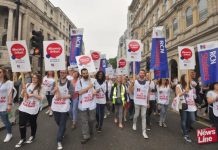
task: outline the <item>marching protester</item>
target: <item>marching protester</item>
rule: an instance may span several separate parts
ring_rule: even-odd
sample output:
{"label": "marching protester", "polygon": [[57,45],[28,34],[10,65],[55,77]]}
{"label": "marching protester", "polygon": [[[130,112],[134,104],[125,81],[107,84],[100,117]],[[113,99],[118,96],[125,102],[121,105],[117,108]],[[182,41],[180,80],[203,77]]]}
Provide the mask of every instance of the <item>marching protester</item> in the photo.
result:
{"label": "marching protester", "polygon": [[132,81],[131,85],[130,86],[130,92],[134,93],[134,100],[135,108],[135,112],[133,120],[133,125],[132,129],[135,130],[137,129],[137,120],[140,113],[141,111],[142,129],[142,134],[145,139],[149,139],[148,138],[146,131],[146,114],[147,108],[149,108],[149,89],[149,84],[145,79],[145,74],[146,76],[145,70],[141,70],[140,69],[139,76],[138,80]]}
{"label": "marching protester", "polygon": [[112,103],[114,106],[115,113],[114,122],[115,123],[117,124],[118,123],[119,128],[123,128],[123,122],[122,124],[123,114],[123,107],[125,104],[125,100],[127,99],[127,95],[125,87],[122,83],[122,76],[118,76],[117,79],[117,80],[112,87],[111,94]]}
{"label": "marching protester", "polygon": [[180,84],[177,85],[176,90],[176,95],[179,96],[181,102],[179,106],[180,112],[181,122],[181,126],[184,138],[184,140],[188,142],[192,142],[188,134],[188,132],[193,122],[195,122],[195,112],[197,109],[194,99],[194,92],[190,85],[188,83],[188,76],[184,74],[181,77]]}
{"label": "marching protester", "polygon": [[111,112],[111,99],[110,101],[111,90],[113,83],[109,77],[110,76],[106,76],[106,102],[105,113],[104,118],[108,118],[106,117],[109,116]]}
{"label": "marching protester", "polygon": [[93,86],[93,82],[94,80],[89,77],[89,73],[87,69],[85,68],[84,67],[81,71],[82,78],[79,80],[75,91],[79,93],[79,101],[78,108],[80,111],[81,121],[82,131],[82,135],[83,137],[81,141],[81,144],[84,144],[88,142],[93,134],[93,127],[95,119],[95,113],[96,103],[93,98],[93,90],[94,92]]}
{"label": "marching protester", "polygon": [[207,94],[207,99],[209,106],[209,112],[211,117],[210,117],[212,121],[212,125],[216,128],[216,133],[218,138],[218,82],[216,82],[211,85],[211,89]]}
{"label": "marching protester", "polygon": [[127,119],[128,112],[130,105],[130,104],[129,100],[130,102],[129,98],[130,100],[129,95],[129,89],[128,91],[129,85],[128,78],[127,77],[123,77],[123,84],[125,87],[127,93],[127,97],[126,102],[124,106],[124,120],[126,123]]}
{"label": "marching protester", "polygon": [[66,79],[67,75],[67,71],[65,70],[60,70],[59,73],[60,80],[59,78],[58,83],[55,87],[53,92],[55,93],[54,97],[53,98],[51,108],[54,114],[54,118],[57,125],[58,125],[57,140],[57,149],[59,150],[63,149],[62,142],[66,128],[66,124],[69,110],[70,110],[70,99],[73,95],[73,87],[70,81]]}
{"label": "marching protester", "polygon": [[[134,97],[134,93],[130,92],[128,87],[129,101],[129,109],[128,107],[129,111],[128,109],[129,117],[129,119],[132,120],[134,116],[134,99],[133,101]],[[134,79],[131,77],[130,80],[131,81]],[[129,83],[129,87],[130,85],[132,83]]]}
{"label": "marching protester", "polygon": [[[78,92],[74,92],[71,100],[71,107],[70,112],[71,110],[72,123],[72,127],[70,128],[74,129],[76,128],[77,118],[78,109],[78,105],[79,97]],[[80,75],[78,71],[74,71],[73,76],[73,80],[72,78],[71,82],[74,88],[75,89],[77,85]]]}
{"label": "marching protester", "polygon": [[70,66],[68,66],[68,73],[67,78],[70,82],[73,78],[74,69]]}
{"label": "marching protester", "polygon": [[54,96],[54,93],[51,92],[55,89],[54,88],[55,84],[54,73],[53,71],[48,71],[47,73],[46,71],[46,75],[43,79],[42,85],[43,89],[43,90],[45,93],[46,98],[48,102],[48,111],[46,111],[46,114],[50,114],[48,115],[51,116],[53,115],[52,109],[51,111],[51,106],[52,100]]}
{"label": "marching protester", "polygon": [[101,132],[102,131],[102,127],[104,118],[104,110],[106,102],[106,96],[107,92],[106,94],[107,89],[105,80],[105,75],[103,71],[98,71],[96,74],[96,79],[94,83],[94,96],[96,103],[96,119],[97,123],[96,126],[97,132]]}
{"label": "marching protester", "polygon": [[160,79],[158,83],[157,90],[157,98],[158,96],[157,101],[158,105],[160,108],[160,115],[159,126],[162,127],[162,126],[166,128],[167,126],[166,121],[167,111],[169,103],[170,93],[170,89],[169,80],[167,79]]}
{"label": "marching protester", "polygon": [[0,68],[0,116],[3,123],[5,127],[7,132],[6,136],[4,140],[4,142],[9,142],[11,140],[12,136],[12,126],[9,120],[8,113],[10,113],[12,108],[12,95],[13,83],[8,79],[7,72],[4,68]]}
{"label": "marching protester", "polygon": [[[21,139],[15,146],[17,148],[21,147],[24,143],[28,143],[28,144],[33,142],[35,138],[37,129],[37,119],[40,108],[40,103],[43,99],[43,91],[41,86],[42,82],[42,79],[40,74],[33,73],[32,76],[32,82],[25,85],[23,85],[21,96],[24,99],[19,107],[19,127]],[[30,123],[31,131],[31,135],[27,141],[26,140],[26,131],[27,123]]]}

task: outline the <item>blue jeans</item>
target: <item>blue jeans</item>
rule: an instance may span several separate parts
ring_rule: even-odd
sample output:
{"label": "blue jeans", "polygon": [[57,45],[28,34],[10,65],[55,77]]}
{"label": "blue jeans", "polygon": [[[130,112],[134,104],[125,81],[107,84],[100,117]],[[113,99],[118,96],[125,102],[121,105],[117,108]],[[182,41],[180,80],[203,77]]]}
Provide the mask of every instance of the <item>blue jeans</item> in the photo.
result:
{"label": "blue jeans", "polygon": [[165,123],[166,118],[167,114],[168,105],[160,104],[161,109],[160,110],[160,121],[161,123]]}
{"label": "blue jeans", "polygon": [[74,99],[71,101],[71,106],[70,111],[72,119],[72,120],[75,124],[77,120],[78,108],[78,98]]}
{"label": "blue jeans", "polygon": [[53,114],[54,112],[54,117],[55,121],[59,128],[58,129],[57,138],[57,142],[61,142],[63,139],[64,134],[66,129],[67,116],[67,112],[55,112],[54,110]]}
{"label": "blue jeans", "polygon": [[97,127],[101,129],[103,124],[104,116],[104,112],[105,104],[97,104],[96,109],[96,115]]}
{"label": "blue jeans", "polygon": [[183,133],[184,136],[188,135],[188,131],[190,128],[192,123],[195,122],[195,112],[190,112],[182,110],[180,110],[181,124],[181,126]]}
{"label": "blue jeans", "polygon": [[8,113],[5,111],[1,112],[0,111],[0,116],[2,121],[4,124],[8,134],[11,134],[12,132],[12,126],[10,122],[8,117]]}

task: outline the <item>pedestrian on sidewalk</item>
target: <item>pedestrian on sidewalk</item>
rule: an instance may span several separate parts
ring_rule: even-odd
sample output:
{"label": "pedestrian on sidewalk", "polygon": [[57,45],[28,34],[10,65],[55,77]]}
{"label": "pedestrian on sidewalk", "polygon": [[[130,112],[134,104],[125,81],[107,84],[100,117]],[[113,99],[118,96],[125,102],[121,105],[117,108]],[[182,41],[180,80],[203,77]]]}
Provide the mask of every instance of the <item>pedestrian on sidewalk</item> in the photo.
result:
{"label": "pedestrian on sidewalk", "polygon": [[209,111],[211,118],[213,122],[213,125],[216,129],[216,133],[218,138],[218,82],[216,82],[212,84],[211,87],[210,91],[207,94],[207,99],[209,106]]}
{"label": "pedestrian on sidewalk", "polygon": [[122,83],[122,77],[121,75],[117,77],[117,81],[114,84],[111,91],[111,95],[112,103],[114,106],[115,113],[114,122],[117,124],[118,123],[119,128],[123,128],[123,122],[122,124],[123,114],[123,108],[125,104],[126,98],[127,100],[127,95],[125,87]]}
{"label": "pedestrian on sidewalk", "polygon": [[54,71],[49,71],[45,73],[47,74],[46,75],[43,79],[42,85],[43,89],[43,90],[45,93],[46,98],[48,102],[48,111],[46,111],[46,115],[47,113],[50,117],[54,114],[53,113],[51,109],[51,106],[52,100],[54,96],[54,93],[51,91],[53,91],[55,86]]}
{"label": "pedestrian on sidewalk", "polygon": [[11,140],[12,136],[12,126],[9,120],[8,113],[10,113],[12,108],[12,96],[13,82],[8,79],[7,73],[5,69],[4,68],[0,68],[0,116],[3,123],[5,127],[7,132],[6,136],[4,140],[4,142],[9,142]]}
{"label": "pedestrian on sidewalk", "polygon": [[[72,97],[71,100],[71,109],[70,109],[72,120],[72,124],[71,128],[74,129],[76,128],[77,118],[78,110],[78,106],[79,96],[78,92],[74,92]],[[78,82],[80,75],[78,71],[74,71],[73,75],[73,79],[71,81],[72,86],[73,84],[74,89],[75,89],[78,83]]]}
{"label": "pedestrian on sidewalk", "polygon": [[79,93],[79,101],[78,108],[80,111],[81,118],[82,134],[83,138],[82,136],[81,144],[84,144],[88,142],[93,134],[93,130],[95,119],[95,113],[96,103],[94,99],[93,98],[93,90],[94,92],[93,84],[95,80],[91,79],[89,76],[88,70],[85,68],[84,67],[81,71],[82,78],[79,80],[75,91]]}
{"label": "pedestrian on sidewalk", "polygon": [[133,130],[136,130],[137,128],[137,120],[140,113],[141,111],[142,129],[142,134],[145,139],[149,139],[148,138],[146,131],[146,112],[148,107],[149,109],[149,91],[150,93],[149,86],[149,82],[145,80],[146,74],[145,70],[141,69],[139,73],[139,77],[138,80],[132,81],[129,91],[133,93],[134,93],[134,100],[135,108],[135,112],[133,120]]}
{"label": "pedestrian on sidewalk", "polygon": [[53,97],[51,108],[53,112],[55,121],[58,126],[57,139],[57,149],[59,150],[63,149],[62,143],[66,128],[66,124],[69,110],[70,110],[70,99],[72,96],[74,91],[71,82],[66,78],[67,76],[67,70],[60,70],[59,73],[59,78],[58,83],[55,87],[53,92],[55,93],[54,98]]}
{"label": "pedestrian on sidewalk", "polygon": [[192,141],[189,136],[188,133],[191,126],[195,121],[196,120],[195,116],[195,112],[197,109],[194,98],[194,91],[188,83],[188,79],[187,75],[183,74],[181,77],[180,84],[179,83],[176,87],[176,95],[179,96],[180,100],[179,110],[181,119],[181,126],[184,138],[185,141],[188,142],[192,142]]}
{"label": "pedestrian on sidewalk", "polygon": [[166,128],[167,126],[166,121],[167,111],[169,103],[170,93],[170,89],[169,80],[167,79],[160,79],[157,86],[157,97],[158,97],[157,101],[158,105],[160,108],[160,113],[159,126],[162,127],[162,126]]}
{"label": "pedestrian on sidewalk", "polygon": [[97,120],[96,128],[98,133],[102,132],[102,128],[104,119],[104,110],[106,103],[106,96],[107,92],[106,94],[107,89],[105,80],[105,75],[103,71],[98,71],[96,75],[96,79],[94,83],[94,98],[96,102],[96,122]]}
{"label": "pedestrian on sidewalk", "polygon": [[[22,88],[21,97],[24,99],[19,107],[19,127],[21,139],[15,146],[17,148],[21,147],[24,143],[25,143],[29,144],[33,142],[35,138],[37,129],[37,119],[40,108],[40,104],[43,99],[43,91],[41,86],[42,82],[42,78],[40,74],[34,73],[32,75],[32,82],[25,85],[24,84]],[[26,140],[26,131],[27,123],[30,123],[31,131],[31,135],[27,141]]]}

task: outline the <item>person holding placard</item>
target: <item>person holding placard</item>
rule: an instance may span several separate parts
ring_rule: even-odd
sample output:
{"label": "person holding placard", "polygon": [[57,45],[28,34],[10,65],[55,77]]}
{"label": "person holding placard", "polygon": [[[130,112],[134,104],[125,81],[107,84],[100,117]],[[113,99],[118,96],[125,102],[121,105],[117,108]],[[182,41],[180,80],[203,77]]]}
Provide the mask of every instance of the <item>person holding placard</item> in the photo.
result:
{"label": "person holding placard", "polygon": [[94,99],[93,98],[93,90],[94,92],[93,84],[94,80],[89,77],[89,73],[87,69],[85,68],[84,67],[81,71],[82,78],[79,80],[77,85],[75,91],[79,93],[79,103],[78,107],[80,111],[82,127],[82,135],[83,137],[81,141],[81,144],[84,144],[88,142],[93,134],[93,130],[95,118],[95,113],[96,103]]}
{"label": "person holding placard", "polygon": [[69,110],[70,110],[70,99],[73,95],[73,87],[70,81],[66,79],[67,75],[67,70],[60,70],[59,73],[60,80],[59,78],[58,83],[55,87],[53,92],[55,93],[54,97],[53,98],[51,108],[53,112],[55,121],[58,126],[57,141],[57,149],[59,150],[63,149],[62,142],[66,128],[66,124]]}
{"label": "person holding placard", "polygon": [[[21,140],[14,146],[17,148],[21,147],[24,143],[28,143],[29,144],[33,142],[34,141],[37,129],[37,119],[40,108],[40,103],[43,99],[43,93],[41,85],[42,83],[42,79],[40,74],[38,74],[34,73],[32,76],[32,82],[27,84],[23,86],[23,88],[21,92],[21,97],[24,99],[19,107],[19,125]],[[28,121],[30,124],[31,130],[31,134],[30,138],[26,141],[26,129]]]}
{"label": "person holding placard", "polygon": [[49,71],[45,73],[47,74],[46,75],[43,79],[42,86],[46,96],[46,98],[48,102],[48,111],[46,111],[46,114],[50,114],[48,115],[51,116],[53,115],[52,109],[51,111],[51,106],[52,100],[54,96],[54,93],[51,92],[55,89],[54,88],[55,84],[54,73],[53,71]]}
{"label": "person holding placard", "polygon": [[73,77],[74,71],[73,67],[69,66],[68,67],[68,73],[67,78],[69,81],[73,80]]}
{"label": "person holding placard", "polygon": [[125,87],[122,83],[122,76],[118,76],[117,78],[117,82],[115,82],[112,88],[111,93],[112,104],[114,105],[115,116],[114,119],[114,123],[119,124],[119,128],[123,128],[123,122],[122,124],[123,114],[123,108],[125,104],[125,102],[127,99],[127,95]]}
{"label": "person holding placard", "polygon": [[9,120],[8,113],[11,112],[12,106],[12,94],[13,84],[8,78],[6,70],[4,68],[0,68],[0,116],[3,123],[5,127],[7,132],[6,137],[5,136],[4,142],[9,142],[11,140],[12,136],[12,126]]}
{"label": "person holding placard", "polygon": [[96,79],[94,83],[94,96],[96,103],[96,122],[97,120],[96,128],[98,133],[102,132],[102,129],[104,117],[104,110],[106,103],[106,93],[107,89],[105,80],[105,75],[103,71],[98,71],[96,74]]}
{"label": "person holding placard", "polygon": [[218,138],[218,82],[216,82],[211,85],[211,89],[207,94],[207,99],[209,106],[209,113],[211,113],[210,117],[211,116],[212,116],[211,118],[213,122],[214,127],[216,128],[216,133]]}
{"label": "person holding placard", "polygon": [[111,99],[110,101],[111,90],[113,83],[109,77],[109,76],[106,75],[106,90],[107,88],[106,95],[106,104],[105,111],[104,115],[105,113],[104,118],[108,118],[106,117],[109,116],[111,111]]}
{"label": "person holding placard", "polygon": [[141,110],[142,129],[142,134],[145,139],[149,139],[148,138],[146,131],[146,112],[148,107],[149,109],[149,91],[150,93],[149,86],[149,82],[145,80],[146,75],[145,70],[140,70],[139,75],[139,79],[132,82],[130,86],[130,92],[134,93],[134,100],[135,108],[135,112],[133,120],[133,125],[132,129],[135,130],[136,130],[137,126],[137,120],[140,113]]}
{"label": "person holding placard", "polygon": [[170,89],[169,80],[167,79],[160,79],[157,86],[157,102],[160,107],[160,115],[159,126],[162,127],[162,126],[166,128],[167,126],[166,121],[167,111],[169,103],[170,93]]}
{"label": "person holding placard", "polygon": [[180,85],[179,83],[176,87],[176,95],[179,96],[180,100],[179,108],[181,120],[181,126],[185,142],[192,142],[188,134],[188,130],[193,122],[195,122],[195,112],[197,109],[194,98],[194,92],[193,90],[188,83],[188,76],[184,74],[181,76]]}

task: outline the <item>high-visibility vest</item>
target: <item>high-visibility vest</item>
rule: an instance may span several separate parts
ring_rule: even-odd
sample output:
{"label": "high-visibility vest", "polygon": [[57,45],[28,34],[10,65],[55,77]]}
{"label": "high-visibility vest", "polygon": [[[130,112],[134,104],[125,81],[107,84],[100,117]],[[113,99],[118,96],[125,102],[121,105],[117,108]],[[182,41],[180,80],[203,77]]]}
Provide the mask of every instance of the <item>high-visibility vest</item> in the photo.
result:
{"label": "high-visibility vest", "polygon": [[[121,93],[120,94],[122,102],[123,106],[125,102],[125,95],[124,97],[125,92],[125,88],[122,84],[121,91],[120,90]],[[117,87],[115,86],[113,91],[112,104],[115,104],[117,96]]]}

